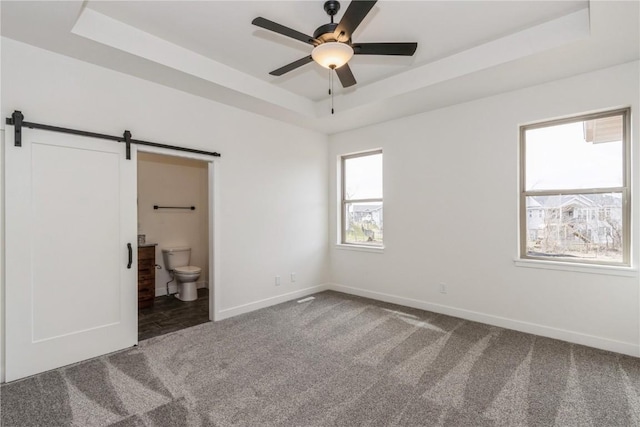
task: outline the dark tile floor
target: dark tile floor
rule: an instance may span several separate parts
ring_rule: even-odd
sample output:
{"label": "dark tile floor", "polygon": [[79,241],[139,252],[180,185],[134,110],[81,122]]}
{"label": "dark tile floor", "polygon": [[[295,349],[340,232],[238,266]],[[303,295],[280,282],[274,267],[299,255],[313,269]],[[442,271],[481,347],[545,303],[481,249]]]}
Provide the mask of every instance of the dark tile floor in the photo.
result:
{"label": "dark tile floor", "polygon": [[207,288],[198,289],[198,299],[195,301],[185,302],[179,300],[173,296],[163,296],[155,298],[153,307],[140,309],[138,313],[138,340],[140,341],[210,321],[209,320],[209,292]]}

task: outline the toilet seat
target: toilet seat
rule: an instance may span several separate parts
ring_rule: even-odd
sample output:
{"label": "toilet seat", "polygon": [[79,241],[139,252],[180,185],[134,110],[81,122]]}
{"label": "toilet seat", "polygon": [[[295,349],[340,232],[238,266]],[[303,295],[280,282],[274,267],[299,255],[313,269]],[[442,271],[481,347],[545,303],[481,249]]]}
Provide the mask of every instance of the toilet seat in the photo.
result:
{"label": "toilet seat", "polygon": [[182,267],[178,267],[174,269],[175,274],[176,273],[193,274],[197,274],[201,273],[201,269],[200,267],[192,266],[184,266]]}

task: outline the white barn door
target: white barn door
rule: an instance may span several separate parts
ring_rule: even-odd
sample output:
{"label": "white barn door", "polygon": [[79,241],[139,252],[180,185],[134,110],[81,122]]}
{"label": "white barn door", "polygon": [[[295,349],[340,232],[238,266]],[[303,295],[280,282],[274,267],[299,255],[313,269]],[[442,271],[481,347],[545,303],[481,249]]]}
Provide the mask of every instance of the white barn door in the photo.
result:
{"label": "white barn door", "polygon": [[[5,204],[6,232],[5,236],[6,380],[10,381],[131,346],[137,344],[137,186],[135,145],[131,148],[132,160],[125,160],[125,144],[115,142],[54,132],[22,128],[22,147],[14,147],[13,127],[8,126],[5,133]],[[131,263],[130,258],[127,244],[131,244]]]}

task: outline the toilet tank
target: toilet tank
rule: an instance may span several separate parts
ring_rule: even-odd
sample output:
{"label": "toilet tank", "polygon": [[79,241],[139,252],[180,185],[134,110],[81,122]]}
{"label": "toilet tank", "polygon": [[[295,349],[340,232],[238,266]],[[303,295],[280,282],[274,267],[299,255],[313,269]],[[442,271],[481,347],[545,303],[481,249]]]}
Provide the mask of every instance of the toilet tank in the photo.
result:
{"label": "toilet tank", "polygon": [[190,255],[191,249],[186,247],[181,247],[177,248],[166,248],[162,249],[163,257],[166,270],[173,270],[178,267],[188,266],[190,261]]}

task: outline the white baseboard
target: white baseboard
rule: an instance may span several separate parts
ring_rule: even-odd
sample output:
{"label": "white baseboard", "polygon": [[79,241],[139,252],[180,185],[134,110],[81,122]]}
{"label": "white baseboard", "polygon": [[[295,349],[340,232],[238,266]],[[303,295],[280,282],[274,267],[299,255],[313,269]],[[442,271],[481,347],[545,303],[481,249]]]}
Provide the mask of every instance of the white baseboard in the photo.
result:
{"label": "white baseboard", "polygon": [[217,321],[271,306],[320,292],[330,289],[326,284],[322,284],[291,292],[253,302],[226,309],[223,309],[214,313],[214,320]]}
{"label": "white baseboard", "polygon": [[414,299],[331,283],[326,285],[326,289],[364,297],[405,306],[447,315],[513,330],[551,338],[637,357],[640,357],[640,348],[637,344],[618,341],[581,333],[522,321],[492,315]]}
{"label": "white baseboard", "polygon": [[[155,297],[164,296],[167,294],[166,287],[167,286],[164,286],[160,287],[156,287],[155,290]],[[208,283],[207,281],[200,281],[196,283],[197,287],[197,289],[205,288],[209,288]],[[177,284],[176,285],[175,282],[169,285],[169,292],[172,294],[177,292],[178,291]]]}

